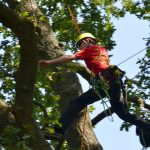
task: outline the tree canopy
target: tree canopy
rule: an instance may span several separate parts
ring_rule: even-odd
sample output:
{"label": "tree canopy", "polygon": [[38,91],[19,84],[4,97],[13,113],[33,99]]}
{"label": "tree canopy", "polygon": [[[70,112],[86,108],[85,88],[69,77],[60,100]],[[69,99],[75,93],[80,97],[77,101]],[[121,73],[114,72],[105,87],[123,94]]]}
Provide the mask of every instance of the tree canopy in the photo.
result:
{"label": "tree canopy", "polygon": [[[113,18],[119,19],[125,16],[126,13],[134,14],[139,20],[150,20],[149,0],[127,0],[123,1],[113,0],[80,0],[76,1],[70,0],[35,0],[0,0],[0,65],[0,119],[0,126],[2,129],[0,132],[0,147],[13,150],[20,149],[24,150],[29,149],[39,149],[44,146],[44,149],[57,149],[61,148],[66,150],[70,144],[65,143],[63,138],[54,134],[54,124],[59,124],[58,120],[60,115],[65,109],[67,106],[68,101],[62,101],[62,99],[71,99],[72,95],[66,90],[68,86],[77,93],[82,93],[82,90],[78,80],[72,73],[79,73],[88,80],[86,68],[78,64],[58,65],[43,69],[38,67],[37,62],[39,58],[47,59],[51,59],[61,55],[69,50],[73,53],[77,51],[76,46],[76,40],[78,33],[74,23],[67,8],[69,5],[75,17],[82,32],[89,32],[96,36],[101,44],[105,46],[107,50],[112,51],[117,43],[112,38],[116,28],[113,22]],[[150,37],[143,37],[147,42],[146,47],[147,47],[145,56],[137,61],[140,71],[135,77],[134,79],[126,79],[128,96],[130,97],[130,111],[147,119],[149,119],[149,115],[150,105],[149,107],[150,87]],[[123,124],[121,128],[129,128],[127,124]],[[67,141],[68,143],[72,142],[70,137],[70,141],[68,136]],[[76,94],[72,90],[73,97]],[[71,78],[76,84],[68,79]],[[141,102],[144,106],[140,107]],[[98,149],[102,149],[100,145]],[[5,120],[2,115],[6,118]]]}

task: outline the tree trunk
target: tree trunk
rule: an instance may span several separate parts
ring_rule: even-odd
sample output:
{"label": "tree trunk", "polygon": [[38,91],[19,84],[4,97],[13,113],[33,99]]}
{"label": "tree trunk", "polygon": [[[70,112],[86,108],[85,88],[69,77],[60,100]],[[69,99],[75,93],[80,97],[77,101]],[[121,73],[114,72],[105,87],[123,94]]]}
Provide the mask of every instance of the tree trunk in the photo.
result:
{"label": "tree trunk", "polygon": [[[63,54],[64,53],[63,49],[59,46],[59,44],[57,40],[54,36],[52,29],[50,27],[49,23],[41,21],[40,22],[40,17],[43,16],[43,15],[39,9],[35,2],[36,1],[25,1],[23,2],[27,4],[24,6],[27,6],[25,11],[29,11],[32,12],[35,17],[36,17],[37,25],[40,30],[40,32],[38,32],[39,42],[38,44],[40,45],[39,50],[39,57],[42,58],[46,59],[47,58],[51,59],[59,56]],[[82,139],[82,137],[83,122],[85,114],[82,112],[79,116],[70,130],[66,136],[66,139],[68,142],[70,149],[79,149],[81,145],[82,140],[83,138],[84,140],[83,145],[83,149],[90,150],[102,150],[101,146],[97,140],[92,127],[88,112],[86,115],[87,115],[85,124],[86,128],[86,133]],[[63,80],[56,80],[58,81],[53,86],[55,91],[61,96],[61,110],[63,113],[67,106],[68,102],[70,102],[74,98],[82,94],[82,89],[76,74],[75,73],[71,73],[70,70],[65,71],[62,76]],[[76,134],[76,139],[78,139],[77,141],[73,140]],[[59,74],[59,79],[62,78],[60,76]],[[32,7],[31,5],[32,2]]]}
{"label": "tree trunk", "polygon": [[[28,134],[30,138],[29,143],[29,147],[34,150],[42,150],[44,146],[44,150],[50,150],[49,145],[39,131],[38,127],[36,125],[35,121],[32,116],[33,106],[33,96],[34,86],[36,78],[37,62],[38,51],[37,44],[37,38],[35,29],[33,23],[32,23],[28,20],[18,15],[7,7],[1,4],[0,5],[1,9],[0,10],[1,21],[15,33],[19,40],[20,46],[20,56],[21,58],[19,67],[16,78],[16,96],[14,109],[14,113],[16,121],[17,126],[21,128],[22,133],[20,134],[23,136]],[[12,20],[13,17],[15,21]],[[14,23],[9,23],[9,22],[13,22]]]}
{"label": "tree trunk", "polygon": [[[34,0],[28,0],[24,1],[21,1],[20,6],[20,10],[23,12],[30,12],[32,15],[32,21],[36,24],[36,28],[29,22],[24,20],[18,29],[21,29],[18,32],[16,27],[15,30],[16,34],[20,42],[21,50],[21,60],[19,70],[17,74],[16,83],[16,101],[14,110],[17,124],[22,128],[23,134],[27,134],[32,135],[30,146],[34,150],[50,149],[48,145],[44,140],[42,135],[39,132],[32,117],[33,99],[33,91],[36,78],[37,62],[37,50],[39,50],[39,57],[45,59],[49,58],[50,59],[60,56],[64,53],[62,49],[58,46],[59,44],[57,40],[54,36],[53,32],[48,22],[39,20],[41,16],[43,16],[36,3]],[[82,112],[71,127],[66,135],[66,139],[68,142],[70,149],[75,149],[76,150],[80,148],[83,140],[83,146],[82,150],[100,150],[102,149],[94,134],[89,116],[89,115],[86,111],[86,120],[85,124],[83,124],[85,113]],[[68,102],[70,102],[73,98],[82,94],[82,89],[76,74],[69,71],[71,70],[67,70],[62,76],[65,80],[62,81],[58,80],[53,87],[54,87],[56,92],[61,96],[61,107],[62,113],[67,106]],[[82,139],[82,130],[84,126],[86,127],[85,134]],[[75,136],[78,140],[74,140]]]}
{"label": "tree trunk", "polygon": [[[73,123],[69,128],[65,135],[65,137],[68,143],[71,150],[76,150],[81,148],[82,146],[82,150],[101,150],[102,148],[96,137],[92,127],[91,121],[88,111],[87,112],[85,108],[78,116]],[[61,109],[62,113],[64,112],[70,102],[76,97],[82,94],[82,89],[78,78],[76,74],[71,72],[70,70],[66,70],[65,74],[62,74],[62,76],[59,75],[59,77],[57,81],[53,86],[57,94],[59,94],[61,97]]]}

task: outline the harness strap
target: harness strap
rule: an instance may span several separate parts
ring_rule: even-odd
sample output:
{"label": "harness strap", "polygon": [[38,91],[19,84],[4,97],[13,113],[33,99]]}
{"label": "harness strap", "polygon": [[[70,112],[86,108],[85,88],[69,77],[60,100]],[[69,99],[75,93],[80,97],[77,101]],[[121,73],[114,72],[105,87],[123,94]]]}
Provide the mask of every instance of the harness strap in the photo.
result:
{"label": "harness strap", "polygon": [[108,93],[108,89],[109,91],[110,86],[113,86],[115,80],[116,81],[118,80],[121,84],[121,88],[123,95],[123,96],[125,100],[126,105],[127,103],[127,98],[126,93],[125,86],[122,80],[123,76],[124,78],[125,72],[126,71],[123,71],[116,66],[115,65],[111,65],[111,66],[106,69],[107,70],[102,71],[99,75],[95,76],[92,83],[93,83],[92,85],[94,89],[98,89],[99,83],[96,82],[101,82],[101,85],[107,96],[109,99]]}
{"label": "harness strap", "polygon": [[[116,66],[111,66],[109,67],[98,75],[93,78],[92,81],[92,86],[95,91],[100,98],[101,100],[101,95],[99,94],[99,90],[102,89],[105,93],[107,98],[110,99],[110,97],[108,93],[110,86],[112,87],[114,83],[114,81],[119,80],[119,81],[121,84],[121,88],[123,95],[124,99],[124,103],[127,108],[128,105],[126,93],[125,86],[122,80],[122,79],[125,74],[125,72],[120,69]],[[103,98],[102,101],[102,103],[105,111],[105,104],[108,109],[108,107],[106,102]],[[113,118],[110,111],[109,110],[109,114],[112,118],[112,122],[113,120]]]}

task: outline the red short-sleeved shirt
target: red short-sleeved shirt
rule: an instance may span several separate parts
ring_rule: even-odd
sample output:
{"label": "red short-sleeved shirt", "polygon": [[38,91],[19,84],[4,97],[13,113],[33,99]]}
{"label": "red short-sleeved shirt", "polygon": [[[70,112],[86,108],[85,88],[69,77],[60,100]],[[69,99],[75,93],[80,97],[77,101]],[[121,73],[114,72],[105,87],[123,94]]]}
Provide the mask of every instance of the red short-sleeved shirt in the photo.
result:
{"label": "red short-sleeved shirt", "polygon": [[80,51],[75,53],[75,57],[78,59],[84,60],[87,66],[95,75],[104,70],[108,67],[110,66],[108,53],[107,52],[105,48],[101,46],[95,45],[91,45],[93,46],[90,46],[81,50]]}

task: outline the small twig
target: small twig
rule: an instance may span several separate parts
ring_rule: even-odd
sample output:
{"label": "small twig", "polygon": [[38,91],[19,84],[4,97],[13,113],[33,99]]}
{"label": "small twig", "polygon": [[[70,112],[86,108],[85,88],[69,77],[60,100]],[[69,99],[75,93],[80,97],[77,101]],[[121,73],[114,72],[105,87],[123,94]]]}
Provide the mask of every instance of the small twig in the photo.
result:
{"label": "small twig", "polygon": [[56,26],[54,25],[57,24],[66,19],[68,18],[65,16],[61,18],[60,19],[53,23],[51,27],[52,27]]}
{"label": "small twig", "polygon": [[4,73],[4,76],[13,77],[12,75],[7,72],[1,67],[0,66],[0,70]]}
{"label": "small twig", "polygon": [[58,146],[57,144],[56,150],[61,150],[61,148],[65,140],[63,138],[61,141],[60,139]]}
{"label": "small twig", "polygon": [[63,136],[60,134],[52,133],[54,134],[50,133],[49,132],[49,131],[45,129],[46,130],[42,130],[43,134],[47,140],[54,140],[60,142],[64,140],[65,140]]}
{"label": "small twig", "polygon": [[40,107],[40,108],[43,112],[45,118],[50,118],[48,114],[47,113],[46,108],[44,107],[45,106],[40,103],[35,101],[32,102],[37,106]]}
{"label": "small twig", "polygon": [[128,101],[130,101],[134,103],[139,106],[142,104],[143,107],[149,110],[150,110],[150,105],[146,103],[145,102],[143,99],[138,96],[134,95],[136,96],[128,96]]}

